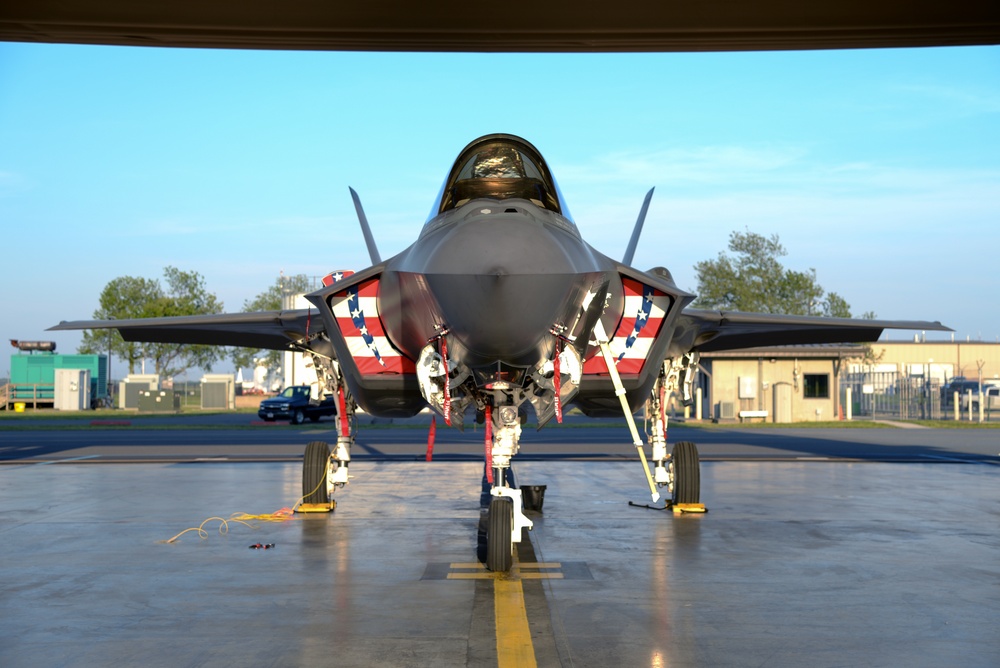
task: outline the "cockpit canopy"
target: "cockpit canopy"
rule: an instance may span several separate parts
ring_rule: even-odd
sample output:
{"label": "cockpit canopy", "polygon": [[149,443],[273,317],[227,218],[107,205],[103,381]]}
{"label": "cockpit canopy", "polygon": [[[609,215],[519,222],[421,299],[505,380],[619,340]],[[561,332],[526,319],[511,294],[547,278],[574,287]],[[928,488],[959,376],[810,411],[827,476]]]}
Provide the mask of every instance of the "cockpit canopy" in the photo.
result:
{"label": "cockpit canopy", "polygon": [[516,136],[503,134],[495,134],[482,137],[469,144],[460,154],[446,180],[431,212],[431,218],[462,205],[471,200],[481,198],[501,200],[516,198],[528,200],[541,207],[570,218],[555,181],[538,151],[530,143]]}

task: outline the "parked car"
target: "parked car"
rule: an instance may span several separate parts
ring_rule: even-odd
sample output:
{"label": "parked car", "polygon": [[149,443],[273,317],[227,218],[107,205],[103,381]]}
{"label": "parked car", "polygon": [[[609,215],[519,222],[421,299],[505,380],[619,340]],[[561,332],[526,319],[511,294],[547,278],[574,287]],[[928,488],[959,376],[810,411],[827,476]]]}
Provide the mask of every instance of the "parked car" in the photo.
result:
{"label": "parked car", "polygon": [[[984,410],[990,412],[994,410],[1000,410],[1000,387],[993,385],[988,385],[984,383],[982,390],[982,394],[984,403]],[[974,392],[971,399],[973,413],[977,413],[979,409],[979,394]]]}
{"label": "parked car", "polygon": [[303,386],[289,386],[275,397],[263,400],[259,407],[258,416],[265,421],[288,420],[294,424],[301,424],[307,419],[315,422],[325,415],[337,415],[337,400],[331,395],[326,395],[322,400],[317,402],[311,398],[311,387]]}
{"label": "parked car", "polygon": [[958,391],[960,407],[965,405],[968,392],[971,391],[973,395],[977,395],[979,391],[979,380],[971,380],[961,377],[955,377],[941,388],[941,400],[942,406],[950,406],[954,399],[954,394]]}

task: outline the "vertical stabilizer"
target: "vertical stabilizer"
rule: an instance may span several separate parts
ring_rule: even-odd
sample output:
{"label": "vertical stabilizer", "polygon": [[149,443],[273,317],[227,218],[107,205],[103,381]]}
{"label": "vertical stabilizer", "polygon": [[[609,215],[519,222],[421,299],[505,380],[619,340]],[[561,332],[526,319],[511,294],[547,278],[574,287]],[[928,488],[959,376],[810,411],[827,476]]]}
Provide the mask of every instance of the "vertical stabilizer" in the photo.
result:
{"label": "vertical stabilizer", "polygon": [[651,188],[646,195],[637,220],[624,257],[622,261],[625,265],[631,266],[638,242],[653,193],[656,188]]}
{"label": "vertical stabilizer", "polygon": [[356,210],[370,257],[372,265],[376,265],[381,263],[380,255],[378,251],[358,194],[353,188],[349,188]]}

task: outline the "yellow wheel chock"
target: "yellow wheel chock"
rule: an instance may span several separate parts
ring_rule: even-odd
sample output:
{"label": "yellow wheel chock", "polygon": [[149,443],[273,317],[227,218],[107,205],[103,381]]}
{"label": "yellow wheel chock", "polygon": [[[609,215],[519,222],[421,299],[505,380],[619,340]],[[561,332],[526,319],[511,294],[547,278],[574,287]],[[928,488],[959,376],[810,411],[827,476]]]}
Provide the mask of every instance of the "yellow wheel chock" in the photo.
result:
{"label": "yellow wheel chock", "polygon": [[336,507],[336,500],[332,500],[328,503],[303,503],[295,508],[295,513],[325,513],[334,511]]}

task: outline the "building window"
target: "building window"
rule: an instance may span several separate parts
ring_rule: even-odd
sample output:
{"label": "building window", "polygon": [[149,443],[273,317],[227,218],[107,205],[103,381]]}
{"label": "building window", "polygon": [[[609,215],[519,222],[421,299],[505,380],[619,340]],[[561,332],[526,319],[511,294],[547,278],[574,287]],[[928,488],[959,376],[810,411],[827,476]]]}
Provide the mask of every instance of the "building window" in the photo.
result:
{"label": "building window", "polygon": [[828,399],[830,397],[829,388],[829,374],[804,374],[804,398]]}

